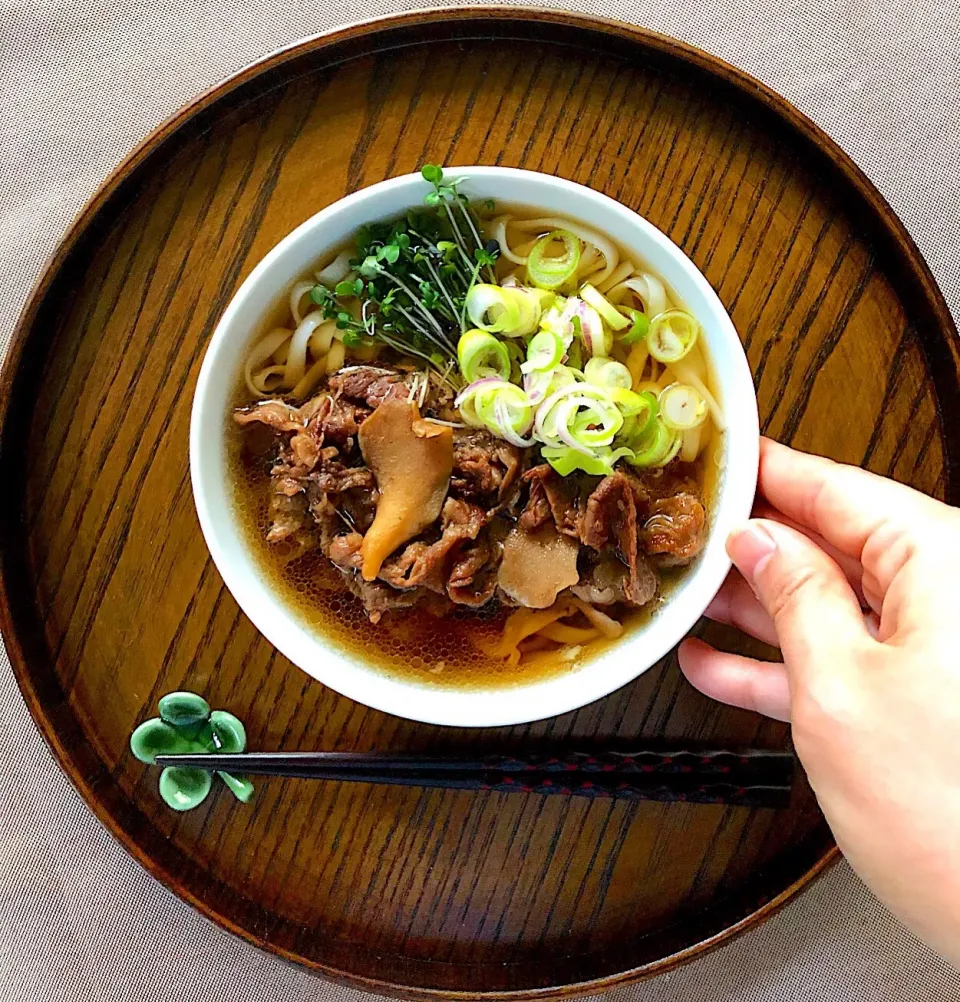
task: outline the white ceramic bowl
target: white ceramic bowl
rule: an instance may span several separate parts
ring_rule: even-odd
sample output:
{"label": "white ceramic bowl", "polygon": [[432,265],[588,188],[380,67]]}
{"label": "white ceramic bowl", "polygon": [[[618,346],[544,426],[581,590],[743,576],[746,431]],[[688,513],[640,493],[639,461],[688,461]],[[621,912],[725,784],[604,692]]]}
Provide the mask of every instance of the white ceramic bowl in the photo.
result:
{"label": "white ceramic bowl", "polygon": [[676,645],[696,623],[731,568],[723,544],[730,530],[750,517],[758,466],[758,417],[752,377],[737,334],[717,295],[692,262],[657,228],[616,201],[583,186],[548,175],[510,168],[467,167],[447,169],[449,176],[466,176],[462,189],[469,196],[523,204],[584,221],[619,242],[636,260],[648,263],[703,324],[717,394],[726,415],[725,468],[712,505],[710,538],[698,563],[647,625],[630,633],[625,640],[581,668],[515,686],[481,691],[448,689],[387,676],[308,629],[274,595],[231,512],[224,429],[246,349],[261,330],[266,311],[324,256],[366,222],[393,217],[420,203],[428,187],[419,175],[400,176],[358,191],[314,215],[280,242],[250,274],[226,309],[208,347],[197,384],[191,418],[190,457],[194,496],[202,530],[213,558],[229,590],[252,622],[282,653],[315,679],[347,696],[380,710],[429,723],[460,726],[499,726],[522,723],[570,711],[605,696],[640,675]]}

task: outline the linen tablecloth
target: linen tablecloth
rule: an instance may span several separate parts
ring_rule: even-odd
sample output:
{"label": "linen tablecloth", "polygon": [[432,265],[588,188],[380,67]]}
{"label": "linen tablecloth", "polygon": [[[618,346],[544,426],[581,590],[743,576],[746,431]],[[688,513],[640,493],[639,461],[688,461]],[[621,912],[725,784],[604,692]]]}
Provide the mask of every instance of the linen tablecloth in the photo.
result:
{"label": "linen tablecloth", "polygon": [[[143,136],[194,95],[267,52],[318,31],[412,6],[400,0],[315,5],[259,0],[0,0],[0,351],[5,351],[17,316],[46,257],[86,198]],[[259,951],[209,923],[145,873],[103,829],[58,769],[26,711],[4,652],[0,648],[0,998],[28,1002],[121,1002],[160,999],[353,1002],[363,998]],[[698,45],[752,73],[794,102],[842,145],[886,195],[920,246],[957,317],[960,311],[960,10],[955,0],[642,0],[570,0],[563,5],[640,24]],[[895,922],[842,863],[765,925],[711,955],[670,974],[615,993],[616,1002],[960,1002],[960,978]]]}

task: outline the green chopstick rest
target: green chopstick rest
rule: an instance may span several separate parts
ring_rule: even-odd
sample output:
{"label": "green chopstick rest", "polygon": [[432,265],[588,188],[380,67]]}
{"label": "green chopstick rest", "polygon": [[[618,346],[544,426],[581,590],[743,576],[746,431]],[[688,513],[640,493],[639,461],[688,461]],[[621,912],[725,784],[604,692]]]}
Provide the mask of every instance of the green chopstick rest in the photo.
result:
{"label": "green chopstick rest", "polygon": [[[154,765],[157,755],[199,753],[239,753],[246,749],[246,736],[243,724],[235,715],[222,710],[212,710],[206,700],[194,693],[182,691],[167,694],[158,701],[159,717],[147,720],[136,728],[130,738],[131,753],[142,762]],[[213,780],[210,772],[201,769],[180,767],[164,767],[159,780],[159,792],[166,804],[176,811],[189,810],[201,804],[210,792]],[[254,791],[253,785],[247,780],[219,770],[217,774],[240,802],[248,802]]]}

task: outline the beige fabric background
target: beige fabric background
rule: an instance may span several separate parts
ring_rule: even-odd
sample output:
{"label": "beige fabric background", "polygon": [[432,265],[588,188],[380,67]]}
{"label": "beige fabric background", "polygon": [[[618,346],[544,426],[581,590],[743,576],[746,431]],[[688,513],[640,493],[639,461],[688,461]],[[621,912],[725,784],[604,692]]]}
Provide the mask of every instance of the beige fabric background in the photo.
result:
{"label": "beige fabric background", "polygon": [[[277,46],[337,25],[403,8],[403,0],[314,4],[253,0],[0,0],[0,351],[5,349],[21,306],[46,257],[77,210],[107,174],[151,128],[200,91]],[[33,726],[0,648],[0,999],[36,1002],[124,1002],[152,998],[273,1002],[361,1002],[361,994],[338,989],[241,942],[201,918],[142,871],[100,826],[59,771]],[[960,317],[960,13],[956,0],[567,0],[567,4],[650,27],[696,44],[746,69],[794,102],[840,142],[892,202],[928,259],[954,311]],[[960,978],[895,923],[842,864],[765,926],[705,959],[663,977],[616,993],[616,1002],[960,1002]]]}

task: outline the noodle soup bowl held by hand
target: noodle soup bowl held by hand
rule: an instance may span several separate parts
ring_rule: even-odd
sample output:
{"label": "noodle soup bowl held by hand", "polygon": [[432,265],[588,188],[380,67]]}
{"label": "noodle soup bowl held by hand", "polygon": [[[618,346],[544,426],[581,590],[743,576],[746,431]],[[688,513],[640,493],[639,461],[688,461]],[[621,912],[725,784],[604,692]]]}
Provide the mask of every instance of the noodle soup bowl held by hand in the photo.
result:
{"label": "noodle soup bowl held by hand", "polygon": [[[383,325],[385,345],[363,341],[372,312],[383,322],[382,300],[364,303],[377,262],[342,253],[370,223],[400,219],[423,204],[431,172],[394,178],[348,196],[304,222],[259,263],[227,306],[208,348],[196,388],[190,434],[191,476],[201,528],[218,570],[243,611],[278,650],[323,685],[377,709],[420,721],[455,726],[505,726],[571,711],[611,693],[653,666],[694,627],[730,570],[724,539],[750,515],[757,479],[759,432],[753,380],[737,334],[715,291],[691,261],[659,230],[617,201],[567,180],[507,167],[446,168],[431,200],[442,230],[448,217],[463,244],[433,235],[432,252],[398,273],[409,288],[433,268],[441,296],[422,286],[426,309],[409,319],[453,338],[452,360],[444,365],[428,344],[421,374],[394,350],[389,318]],[[253,430],[274,437],[259,474],[272,499],[299,512],[303,532],[272,523],[260,538],[236,472],[238,436]],[[668,536],[677,506],[656,508],[668,481],[697,509],[701,534],[693,561],[676,575],[677,550],[656,549],[654,521]],[[504,483],[493,500],[472,495],[462,479],[476,435],[496,448]],[[562,599],[570,615],[524,641],[506,664],[491,638],[509,615],[530,625],[548,621]],[[270,326],[299,282],[353,256],[352,271],[304,294],[287,331]],[[536,321],[512,341],[496,289],[521,288],[516,303],[534,302]],[[696,352],[671,365],[692,320],[699,330]],[[563,290],[544,292],[571,256],[581,263]],[[711,419],[692,438],[683,422],[708,400]],[[357,365],[376,365],[377,385],[356,388]],[[440,272],[446,260],[448,273],[463,275],[464,308]],[[343,494],[323,494],[333,470],[353,486]],[[474,641],[473,668],[458,672],[456,651]],[[261,547],[286,554],[289,575],[265,560]],[[474,559],[489,562],[483,609]],[[481,273],[492,308],[469,299]],[[627,624],[619,638],[599,637],[615,615]],[[326,575],[333,567],[352,588],[341,597]],[[558,403],[547,416],[530,402],[545,394]],[[626,606],[604,604],[603,590],[616,587]],[[305,613],[304,586],[324,615]],[[498,223],[498,212],[517,210],[520,222]],[[317,316],[308,338],[300,313]],[[577,517],[561,525],[560,502]],[[469,198],[472,215],[456,201],[458,191]],[[410,240],[421,240],[419,224],[409,223]],[[335,296],[353,296],[358,297],[332,309]],[[396,249],[379,253],[386,270]],[[655,328],[663,344],[646,349]],[[597,454],[614,467],[596,468]],[[356,503],[337,506],[351,491]]]}

